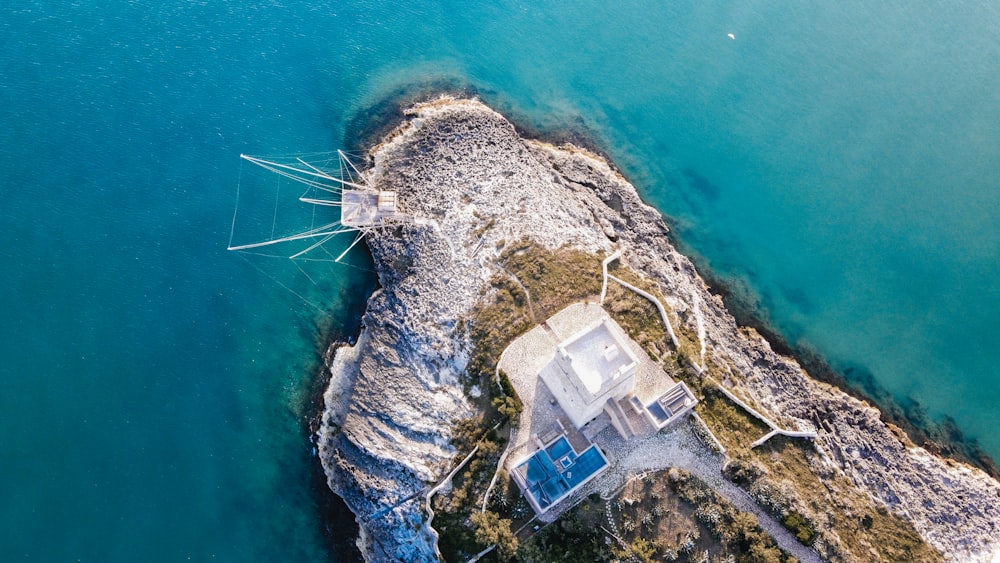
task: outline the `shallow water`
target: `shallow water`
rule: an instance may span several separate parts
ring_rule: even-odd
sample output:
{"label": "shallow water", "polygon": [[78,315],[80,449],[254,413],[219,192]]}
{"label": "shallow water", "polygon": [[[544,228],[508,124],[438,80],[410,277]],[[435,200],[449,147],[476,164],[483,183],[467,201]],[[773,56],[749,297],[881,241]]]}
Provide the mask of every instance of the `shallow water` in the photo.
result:
{"label": "shallow water", "polygon": [[[226,253],[237,180],[268,190],[267,176],[241,175],[238,155],[328,150],[353,143],[345,129],[356,113],[416,84],[449,82],[472,85],[490,103],[543,131],[575,126],[590,131],[650,201],[674,221],[684,244],[718,273],[747,282],[771,320],[792,340],[807,340],[839,366],[865,366],[892,394],[915,397],[935,414],[949,413],[996,458],[1000,453],[996,341],[1000,240],[992,220],[1000,211],[1000,137],[999,6],[985,1],[940,9],[902,2],[780,7],[767,2],[631,3],[410,3],[406,6],[360,1],[332,5],[262,2],[235,5],[174,3],[93,6],[23,1],[0,10],[0,169],[2,173],[0,305],[0,456],[3,466],[0,550],[4,558],[109,560],[258,559],[314,560],[328,557],[309,480],[311,446],[303,430],[317,351],[332,331],[351,329],[351,313],[372,283],[362,255],[352,255],[357,269],[306,263],[304,272],[284,261]],[[281,220],[310,221],[290,208]]]}

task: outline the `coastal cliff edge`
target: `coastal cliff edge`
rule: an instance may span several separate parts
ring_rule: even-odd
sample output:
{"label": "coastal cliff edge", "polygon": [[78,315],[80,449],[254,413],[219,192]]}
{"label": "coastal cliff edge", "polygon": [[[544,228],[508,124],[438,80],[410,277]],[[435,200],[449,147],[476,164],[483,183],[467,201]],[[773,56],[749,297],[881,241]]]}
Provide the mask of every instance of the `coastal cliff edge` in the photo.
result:
{"label": "coastal cliff edge", "polygon": [[549,249],[567,247],[602,256],[620,251],[627,266],[655,285],[678,320],[700,336],[706,351],[727,370],[727,384],[788,427],[818,432],[813,446],[829,463],[828,472],[846,477],[876,503],[909,521],[926,542],[951,560],[990,560],[1000,549],[1000,484],[980,470],[929,453],[883,422],[876,408],[834,387],[811,379],[794,360],[777,354],[755,331],[738,326],[717,295],[713,295],[690,261],[672,246],[661,214],[641,201],[635,188],[598,156],[571,146],[559,147],[521,138],[509,121],[478,101],[444,98],[412,107],[403,123],[370,152],[374,163],[367,180],[374,189],[397,192],[400,210],[413,218],[411,222],[377,231],[367,238],[382,287],[369,299],[361,335],[354,346],[340,346],[333,357],[317,445],[330,488],[344,499],[360,523],[362,552],[368,561],[434,561],[434,538],[426,531],[423,494],[450,471],[457,451],[450,445],[455,423],[475,413],[464,377],[473,346],[463,323],[491,291],[490,281],[500,270],[497,259],[507,243],[526,239]]}

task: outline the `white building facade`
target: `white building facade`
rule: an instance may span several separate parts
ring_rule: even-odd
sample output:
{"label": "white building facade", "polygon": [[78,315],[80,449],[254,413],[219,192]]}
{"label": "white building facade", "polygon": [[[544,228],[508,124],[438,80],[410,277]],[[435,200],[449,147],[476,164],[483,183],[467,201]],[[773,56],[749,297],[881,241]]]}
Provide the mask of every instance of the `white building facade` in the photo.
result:
{"label": "white building facade", "polygon": [[540,376],[573,424],[579,428],[601,414],[608,400],[621,400],[635,389],[635,374],[640,362],[629,346],[627,338],[609,317],[605,316],[558,344],[554,359],[541,371]]}

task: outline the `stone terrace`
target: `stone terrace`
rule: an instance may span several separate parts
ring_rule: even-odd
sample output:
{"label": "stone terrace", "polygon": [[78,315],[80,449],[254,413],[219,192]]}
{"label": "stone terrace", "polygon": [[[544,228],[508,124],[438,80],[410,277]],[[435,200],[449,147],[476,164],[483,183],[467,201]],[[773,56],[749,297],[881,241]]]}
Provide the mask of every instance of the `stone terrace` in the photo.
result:
{"label": "stone terrace", "polygon": [[[509,446],[508,465],[514,464],[529,455],[549,439],[561,433],[565,434],[575,449],[580,451],[588,446],[596,435],[601,434],[600,446],[607,452],[617,449],[615,441],[623,441],[611,427],[609,417],[603,413],[579,431],[571,424],[556,399],[538,375],[554,359],[557,344],[600,319],[607,312],[597,303],[584,302],[571,305],[511,343],[501,357],[498,368],[506,372],[525,407]],[[619,331],[639,361],[635,391],[637,396],[647,400],[658,396],[674,385],[673,381],[616,323],[612,323],[613,330]],[[639,436],[655,433],[655,429],[640,415],[628,418]],[[624,404],[620,407],[626,414],[635,414],[630,405]]]}

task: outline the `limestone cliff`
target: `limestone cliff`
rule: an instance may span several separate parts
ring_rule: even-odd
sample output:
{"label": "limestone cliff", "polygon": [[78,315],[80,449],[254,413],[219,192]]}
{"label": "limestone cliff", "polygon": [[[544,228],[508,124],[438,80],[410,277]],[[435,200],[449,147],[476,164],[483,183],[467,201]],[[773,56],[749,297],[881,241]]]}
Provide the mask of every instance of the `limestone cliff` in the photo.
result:
{"label": "limestone cliff", "polygon": [[619,248],[628,267],[655,281],[682,322],[701,337],[708,352],[731,371],[728,382],[787,425],[818,430],[817,446],[835,467],[881,503],[910,520],[924,538],[949,557],[960,560],[984,559],[1000,547],[1000,485],[979,470],[938,458],[900,439],[879,418],[878,411],[834,388],[810,379],[793,360],[778,355],[755,332],[738,327],[717,296],[712,295],[689,260],[671,246],[661,215],[640,200],[634,188],[602,160],[582,150],[552,146],[520,138],[508,120],[476,101],[444,99],[414,107],[403,124],[371,152],[375,163],[368,180],[377,189],[398,191],[399,205],[415,221],[368,237],[382,287],[370,300],[363,320],[364,331],[356,346],[339,348],[331,365],[331,379],[319,438],[320,454],[331,488],[345,499],[361,524],[364,553],[368,560],[433,560],[432,540],[422,526],[425,516],[419,498],[427,486],[447,473],[455,451],[448,445],[454,420],[473,414],[461,382],[471,345],[458,323],[488,294],[489,280],[497,271],[496,259],[506,242],[527,237],[551,249],[566,245],[603,256]]}

